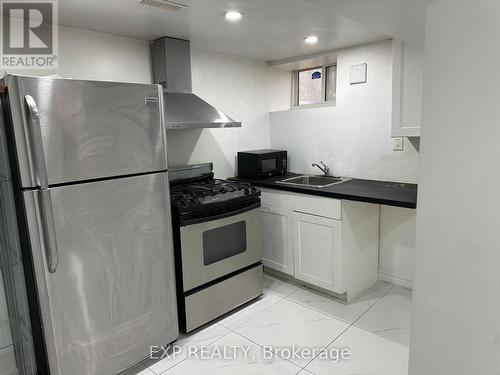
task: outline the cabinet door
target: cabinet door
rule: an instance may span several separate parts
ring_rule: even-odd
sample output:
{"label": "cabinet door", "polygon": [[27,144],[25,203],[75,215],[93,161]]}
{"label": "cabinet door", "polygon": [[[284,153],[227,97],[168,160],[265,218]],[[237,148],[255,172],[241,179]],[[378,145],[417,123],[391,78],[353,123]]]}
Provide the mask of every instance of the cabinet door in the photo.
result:
{"label": "cabinet door", "polygon": [[329,290],[340,294],[344,293],[342,269],[341,228],[341,221],[298,212],[293,212],[293,225],[295,278]]}
{"label": "cabinet door", "polygon": [[264,265],[273,269],[292,275],[294,272],[293,268],[292,223],[292,211],[281,208],[263,205],[262,208],[262,219],[263,247],[263,261]]}
{"label": "cabinet door", "polygon": [[422,47],[410,44],[393,38],[393,82],[392,125],[392,137],[416,137],[420,136],[423,84],[423,67],[424,51]]}

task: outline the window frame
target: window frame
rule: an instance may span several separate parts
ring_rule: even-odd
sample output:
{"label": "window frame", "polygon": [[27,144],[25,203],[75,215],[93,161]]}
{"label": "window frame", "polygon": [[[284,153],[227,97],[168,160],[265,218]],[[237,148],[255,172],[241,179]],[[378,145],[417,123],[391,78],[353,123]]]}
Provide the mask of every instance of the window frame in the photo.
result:
{"label": "window frame", "polygon": [[[327,70],[331,67],[335,67],[335,74],[337,75],[337,64],[335,63],[323,64],[325,65],[316,66],[295,70],[292,71],[292,109],[308,108],[328,106],[336,106],[336,100],[326,100],[327,90]],[[322,101],[317,103],[300,105],[298,104],[299,98],[299,73],[304,71],[313,70],[315,69],[321,69],[322,78],[321,93]],[[336,78],[335,82],[337,82],[337,76]],[[335,90],[336,93],[336,87]]]}

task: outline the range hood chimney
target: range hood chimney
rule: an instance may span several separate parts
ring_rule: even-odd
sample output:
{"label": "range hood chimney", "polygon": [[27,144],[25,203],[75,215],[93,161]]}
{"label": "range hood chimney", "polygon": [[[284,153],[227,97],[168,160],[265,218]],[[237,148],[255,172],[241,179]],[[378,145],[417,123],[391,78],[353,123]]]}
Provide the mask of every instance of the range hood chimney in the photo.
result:
{"label": "range hood chimney", "polygon": [[167,37],[163,37],[150,42],[153,67],[153,78],[155,83],[161,84],[164,88],[164,100],[165,122],[168,129],[195,128],[210,128],[241,127],[241,122],[237,122],[192,93],[191,74],[190,41],[184,40]]}

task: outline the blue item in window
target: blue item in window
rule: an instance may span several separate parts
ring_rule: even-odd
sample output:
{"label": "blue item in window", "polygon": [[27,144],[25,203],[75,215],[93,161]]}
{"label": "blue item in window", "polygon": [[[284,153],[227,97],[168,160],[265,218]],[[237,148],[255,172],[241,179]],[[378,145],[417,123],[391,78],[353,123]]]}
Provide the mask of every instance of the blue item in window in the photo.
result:
{"label": "blue item in window", "polygon": [[320,79],[321,77],[321,73],[320,71],[316,71],[312,73],[312,79]]}

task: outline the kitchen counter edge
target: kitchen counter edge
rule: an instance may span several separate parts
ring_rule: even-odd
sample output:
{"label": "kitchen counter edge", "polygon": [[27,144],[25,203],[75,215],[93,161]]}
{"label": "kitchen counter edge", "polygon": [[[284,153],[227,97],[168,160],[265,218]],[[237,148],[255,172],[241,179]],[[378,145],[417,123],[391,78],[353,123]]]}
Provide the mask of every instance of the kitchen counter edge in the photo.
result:
{"label": "kitchen counter edge", "polygon": [[288,173],[286,175],[255,179],[239,177],[230,177],[229,180],[251,183],[254,186],[311,195],[369,203],[412,209],[417,208],[417,184],[392,182],[375,180],[359,179],[354,178],[341,184],[332,185],[320,188],[314,187],[281,184],[277,181],[296,176],[300,176],[300,174]]}

